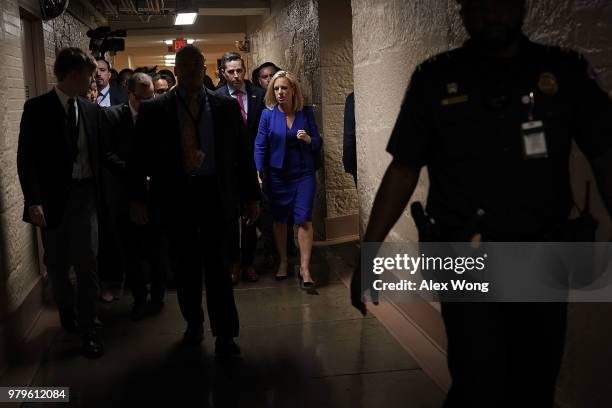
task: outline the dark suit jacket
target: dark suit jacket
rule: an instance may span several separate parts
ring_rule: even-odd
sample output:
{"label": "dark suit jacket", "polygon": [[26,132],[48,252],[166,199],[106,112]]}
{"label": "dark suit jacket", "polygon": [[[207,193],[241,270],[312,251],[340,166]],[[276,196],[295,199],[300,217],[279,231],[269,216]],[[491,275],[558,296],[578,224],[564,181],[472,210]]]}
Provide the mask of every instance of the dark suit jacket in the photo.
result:
{"label": "dark suit jacket", "polygon": [[[21,119],[17,158],[18,173],[25,202],[23,220],[32,224],[27,208],[32,205],[42,205],[48,227],[52,228],[58,226],[62,217],[71,186],[73,166],[65,120],[66,113],[55,91],[54,89],[45,94],[26,101]],[[100,127],[100,110],[98,106],[78,97],[79,120],[83,121],[87,139],[90,165],[96,184],[96,191],[100,196],[100,141],[99,137]]]}
{"label": "dark suit jacket", "polygon": [[[252,152],[254,142],[257,135],[261,114],[265,107],[264,99],[265,91],[261,88],[255,86],[248,81],[246,84],[246,89],[248,101],[247,128],[247,134],[249,142],[250,151]],[[217,94],[229,97],[235,100],[230,94],[228,86],[224,85],[216,91]]]}
{"label": "dark suit jacket", "polygon": [[120,105],[127,103],[128,99],[128,97],[127,93],[124,88],[117,86],[111,85],[110,90],[110,98],[111,106]]}
{"label": "dark suit jacket", "polygon": [[[133,200],[146,201],[144,178],[151,175],[153,181],[150,192],[152,206],[162,222],[189,222],[193,214],[185,214],[184,203],[187,198],[189,177],[184,174],[180,129],[177,108],[176,88],[165,94],[141,105],[136,126],[135,137],[128,163],[128,170],[130,181],[130,191]],[[210,216],[225,216],[227,222],[232,222],[239,217],[241,199],[247,201],[255,201],[259,199],[260,193],[253,161],[249,156],[243,123],[240,117],[239,106],[233,99],[215,94],[211,91],[206,90],[212,113],[214,134],[216,171],[219,181],[219,193],[225,214],[210,214]]]}
{"label": "dark suit jacket", "polygon": [[125,104],[113,106],[103,109],[104,147],[107,162],[111,166],[107,169],[103,169],[103,173],[105,197],[105,204],[123,206],[127,209],[129,202],[126,164],[133,140],[135,128],[131,111],[128,104]]}
{"label": "dark suit jacket", "polygon": [[203,82],[204,86],[208,89],[214,91],[216,88],[211,78],[207,75],[204,76]]}

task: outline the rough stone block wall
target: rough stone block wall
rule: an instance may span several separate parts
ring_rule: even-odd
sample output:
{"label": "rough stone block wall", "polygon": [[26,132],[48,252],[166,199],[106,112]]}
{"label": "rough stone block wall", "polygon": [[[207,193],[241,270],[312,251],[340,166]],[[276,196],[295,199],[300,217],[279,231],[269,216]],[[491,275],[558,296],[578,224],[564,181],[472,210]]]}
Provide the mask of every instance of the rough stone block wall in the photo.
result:
{"label": "rough stone block wall", "polygon": [[[318,0],[271,0],[270,11],[270,16],[263,21],[258,18],[249,20],[247,34],[251,41],[251,52],[247,57],[249,61],[249,66],[255,67],[266,61],[271,61],[283,69],[293,72],[298,76],[304,95],[306,104],[315,106],[315,117],[321,129],[321,81]],[[315,239],[324,236],[324,220],[326,216],[324,171],[317,171],[317,187],[313,215],[313,221],[315,232]]]}
{"label": "rough stone block wall", "polygon": [[344,172],[342,160],[343,152],[343,128],[344,108],[346,96],[353,90],[353,57],[351,9],[350,0],[319,2],[319,20],[321,52],[322,132],[325,136],[325,188],[328,218],[340,217],[358,213],[357,193],[352,176]]}
{"label": "rough stone block wall", "polygon": [[[0,324],[19,307],[40,277],[39,273],[35,229],[21,221],[23,208],[23,199],[17,175],[16,162],[17,146],[22,109],[25,101],[25,92],[22,59],[20,9],[18,0],[0,0],[0,60],[2,64],[0,71],[0,145]],[[72,45],[88,48],[84,33],[89,29],[70,14],[66,14],[56,19],[42,23],[38,21],[33,24],[43,24],[44,42],[44,62],[50,88],[55,82],[53,75],[53,66],[56,50],[65,46]],[[10,333],[11,336],[20,336],[24,333]],[[27,322],[20,327],[29,327]],[[4,359],[0,355],[0,362]]]}
{"label": "rough stone block wall", "polygon": [[79,47],[87,52],[89,45],[89,39],[85,34],[89,28],[69,13],[64,14],[50,21],[43,22],[47,77],[49,87],[55,85],[56,80],[53,71],[53,67],[56,53],[63,48],[68,47]]}
{"label": "rough stone block wall", "polygon": [[[375,194],[383,174],[390,160],[385,148],[400,108],[400,103],[413,70],[417,64],[432,55],[460,45],[465,36],[457,11],[455,0],[418,0],[411,2],[399,0],[352,0],[355,87],[358,148],[359,201],[362,226],[367,222]],[[609,346],[612,341],[612,304],[571,305],[564,366],[558,382],[557,403],[563,408],[603,407],[609,405],[612,398],[609,383],[612,352]],[[531,0],[525,30],[536,41],[574,48],[585,54],[598,73],[606,90],[612,89],[612,3],[607,0]],[[582,197],[583,180],[591,176],[581,154],[576,151],[572,159],[572,176],[577,197]],[[416,240],[416,231],[408,213],[398,221],[390,236],[390,240]],[[608,239],[610,228],[600,200],[594,200],[593,210],[602,223],[602,238]],[[426,200],[428,182],[424,170],[413,199]]]}
{"label": "rough stone block wall", "polygon": [[24,93],[23,73],[21,47],[21,25],[18,5],[16,1],[2,1],[0,11],[0,58],[3,62],[3,68],[0,72],[0,81],[3,85],[0,96],[0,214],[1,253],[0,290],[0,316],[4,317],[18,306],[34,283],[38,276],[37,262],[34,255],[35,251],[33,229],[21,222],[22,196],[17,177],[16,162],[17,144],[21,112],[25,98]]}
{"label": "rough stone block wall", "polygon": [[[353,20],[354,81],[356,110],[359,200],[359,210],[363,229],[369,216],[376,191],[391,157],[385,150],[388,139],[393,127],[412,72],[418,63],[430,56],[448,49],[460,36],[455,29],[460,26],[458,18],[454,16],[454,0],[421,1],[407,2],[400,0],[352,0]],[[416,239],[416,233],[407,209],[406,216],[402,217],[390,235],[391,240]],[[423,201],[427,191],[427,178],[424,170],[413,199]]]}

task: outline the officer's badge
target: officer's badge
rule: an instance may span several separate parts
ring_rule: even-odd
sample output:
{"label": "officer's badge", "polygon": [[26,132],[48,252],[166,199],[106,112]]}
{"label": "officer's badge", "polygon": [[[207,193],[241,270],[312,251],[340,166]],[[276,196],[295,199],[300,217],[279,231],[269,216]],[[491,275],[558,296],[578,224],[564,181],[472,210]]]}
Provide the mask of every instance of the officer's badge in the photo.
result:
{"label": "officer's badge", "polygon": [[453,82],[454,83],[451,83],[447,84],[447,91],[449,95],[452,95],[457,94],[459,89],[458,84]]}
{"label": "officer's badge", "polygon": [[549,72],[545,72],[540,75],[538,86],[541,92],[548,95],[555,95],[559,92],[559,87],[558,82],[556,77],[553,73]]}

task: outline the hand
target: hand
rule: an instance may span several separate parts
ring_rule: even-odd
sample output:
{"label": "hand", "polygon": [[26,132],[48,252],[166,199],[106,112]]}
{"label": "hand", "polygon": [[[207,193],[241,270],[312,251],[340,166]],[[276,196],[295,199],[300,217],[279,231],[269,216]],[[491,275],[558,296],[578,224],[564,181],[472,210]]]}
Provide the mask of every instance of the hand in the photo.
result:
{"label": "hand", "polygon": [[363,273],[361,266],[361,253],[358,253],[350,284],[351,304],[365,317],[367,313],[367,308],[363,298],[365,292],[369,291],[369,301],[376,306],[379,304],[379,291],[373,289],[373,279],[374,275],[371,273]]}
{"label": "hand", "polygon": [[144,225],[148,223],[148,209],[145,203],[137,201],[131,203],[130,208],[130,219],[132,223],[139,225]]}
{"label": "hand", "polygon": [[298,130],[297,134],[297,138],[300,140],[304,141],[306,144],[310,144],[312,142],[312,138],[303,130]]}
{"label": "hand", "polygon": [[361,255],[359,254],[357,258],[356,266],[354,268],[350,285],[351,304],[365,317],[367,313],[367,309],[362,297],[363,293],[362,289],[361,268]]}
{"label": "hand", "polygon": [[42,228],[47,226],[46,221],[42,205],[33,205],[28,207],[28,212],[31,219],[34,224]]}
{"label": "hand", "polygon": [[247,225],[251,225],[254,224],[259,216],[259,203],[256,201],[249,201],[245,206],[244,216],[243,216],[246,220]]}
{"label": "hand", "polygon": [[263,172],[259,171],[257,171],[257,175],[260,188],[261,189],[263,190],[263,181],[264,179]]}

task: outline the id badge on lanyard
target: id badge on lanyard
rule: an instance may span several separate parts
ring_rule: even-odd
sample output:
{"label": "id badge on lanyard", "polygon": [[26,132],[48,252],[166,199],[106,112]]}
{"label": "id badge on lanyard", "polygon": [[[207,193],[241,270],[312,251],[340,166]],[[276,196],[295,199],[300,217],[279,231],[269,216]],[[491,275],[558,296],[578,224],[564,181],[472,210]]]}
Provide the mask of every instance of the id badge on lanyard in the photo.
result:
{"label": "id badge on lanyard", "polygon": [[534,120],[534,95],[532,91],[529,96],[523,96],[523,103],[529,105],[528,121],[521,124],[521,133],[523,144],[523,150],[525,159],[534,159],[547,158],[548,154],[544,124],[542,120]]}

